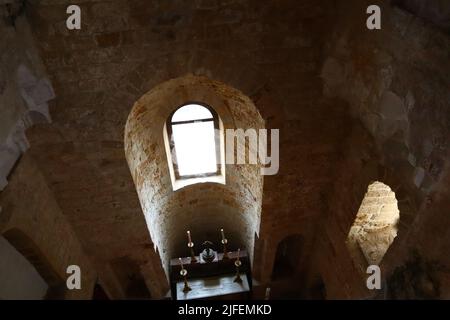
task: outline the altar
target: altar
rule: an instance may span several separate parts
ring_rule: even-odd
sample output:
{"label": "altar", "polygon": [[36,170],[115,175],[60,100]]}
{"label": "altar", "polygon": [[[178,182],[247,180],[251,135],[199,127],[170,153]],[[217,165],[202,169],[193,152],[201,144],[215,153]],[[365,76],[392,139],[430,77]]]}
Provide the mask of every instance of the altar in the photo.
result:
{"label": "altar", "polygon": [[211,277],[192,279],[189,281],[189,285],[192,290],[183,293],[184,281],[178,281],[176,284],[176,292],[177,300],[207,299],[248,299],[249,297],[250,289],[247,277],[242,277],[242,282],[234,282],[235,274],[228,274]]}
{"label": "altar", "polygon": [[[173,300],[213,299],[242,299],[249,299],[251,291],[251,277],[249,261],[246,250],[239,251],[229,251],[224,260],[223,253],[218,253],[214,260],[209,262],[202,260],[200,256],[195,256],[196,262],[191,263],[192,257],[186,257],[170,260],[170,267],[171,291]],[[180,273],[181,270],[186,270],[187,275],[185,280]],[[236,260],[239,260],[239,268],[236,267]],[[185,290],[186,283],[191,290]]]}

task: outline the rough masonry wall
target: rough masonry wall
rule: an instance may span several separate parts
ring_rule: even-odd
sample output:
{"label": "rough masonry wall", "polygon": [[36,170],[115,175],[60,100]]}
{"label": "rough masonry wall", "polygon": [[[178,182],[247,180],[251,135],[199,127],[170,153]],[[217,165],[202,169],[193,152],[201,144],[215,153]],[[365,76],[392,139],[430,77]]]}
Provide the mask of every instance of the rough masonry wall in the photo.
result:
{"label": "rough masonry wall", "polygon": [[[384,268],[394,268],[398,253],[407,253],[403,246],[407,233],[418,234],[424,247],[429,246],[425,233],[412,231],[422,225],[432,230],[445,215],[440,208],[446,198],[443,170],[447,158],[448,116],[448,39],[420,20],[398,9],[392,10],[386,1],[383,6],[383,30],[370,33],[364,31],[367,1],[344,2],[307,0],[259,1],[146,1],[142,0],[84,1],[80,4],[83,14],[81,31],[69,31],[65,26],[67,1],[43,0],[31,3],[26,12],[57,96],[51,104],[52,124],[37,126],[28,132],[33,154],[64,215],[73,227],[88,255],[115,297],[126,297],[117,261],[129,261],[140,272],[154,297],[164,295],[164,281],[159,255],[155,254],[132,178],[124,154],[124,128],[132,106],[140,97],[159,84],[190,74],[205,76],[239,90],[251,99],[269,128],[280,128],[280,172],[275,176],[265,177],[261,216],[261,230],[255,246],[254,275],[265,285],[269,285],[277,246],[287,236],[298,234],[305,238],[305,263],[322,274],[329,297],[368,297],[363,280],[354,269],[344,242],[369,183],[378,180],[390,186],[398,198],[401,218],[398,236],[383,260]],[[428,203],[438,212],[431,220],[417,210]],[[428,252],[436,257],[445,252],[448,241],[439,244]],[[442,239],[446,239],[445,229],[438,229]]]}
{"label": "rough masonry wall", "polygon": [[[222,250],[220,243],[220,228],[224,229],[229,240],[228,248],[235,250],[239,247],[248,251],[253,258],[254,236],[259,233],[263,180],[259,165],[245,164],[238,165],[230,164],[225,166],[225,185],[216,183],[196,183],[173,192],[163,135],[164,125],[172,112],[178,107],[189,101],[205,103],[215,109],[223,123],[223,129],[253,129],[258,130],[264,128],[264,122],[250,99],[240,92],[225,85],[207,78],[189,75],[181,78],[174,79],[157,86],[137,101],[132,110],[128,119],[125,131],[125,152],[140,199],[141,204],[152,239],[162,259],[163,265],[167,272],[170,258],[190,255],[187,245],[186,231],[190,229],[197,253],[202,250],[201,244],[207,240],[212,241],[216,249]],[[247,143],[245,150],[247,155],[249,147]]]}
{"label": "rough masonry wall", "polygon": [[[153,248],[133,181],[124,154],[123,136],[126,121],[133,105],[140,97],[159,84],[191,73],[222,82],[250,97],[269,128],[280,128],[280,171],[276,176],[265,177],[261,218],[261,229],[255,251],[254,274],[264,282],[270,281],[276,247],[287,236],[298,233],[305,237],[305,248],[310,248],[314,238],[316,217],[321,214],[334,173],[333,166],[340,156],[339,149],[352,124],[343,104],[321,98],[322,88],[320,77],[323,38],[327,33],[334,9],[333,1],[256,1],[179,1],[169,2],[136,0],[130,1],[87,1],[80,4],[83,14],[81,31],[71,31],[65,28],[66,8],[69,1],[43,1],[27,11],[57,96],[51,106],[53,122],[51,126],[39,126],[32,134],[38,161],[60,205],[90,256],[103,266],[118,258],[130,256],[140,265],[160,263],[159,255],[152,253]],[[155,277],[147,273],[145,279],[147,283],[158,282],[160,273]],[[183,232],[177,232],[182,240]]]}
{"label": "rough masonry wall", "polygon": [[[348,102],[351,113],[360,119],[374,139],[373,151],[380,156],[369,159],[362,157],[368,147],[360,145],[361,150],[351,150],[358,155],[341,169],[346,174],[336,181],[334,192],[337,200],[330,200],[330,216],[324,224],[324,232],[318,241],[318,246],[329,252],[316,263],[323,266],[329,298],[356,297],[364,292],[365,277],[358,278],[355,271],[350,266],[346,249],[341,243],[355,217],[365,189],[373,181],[378,180],[390,186],[395,193],[399,202],[400,218],[398,235],[381,264],[384,277],[409,257],[412,250],[418,248],[426,259],[440,260],[447,271],[441,273],[443,298],[448,292],[448,270],[449,262],[446,256],[449,243],[448,232],[449,220],[445,217],[448,207],[443,199],[449,194],[448,175],[444,173],[449,161],[448,139],[450,132],[448,60],[450,42],[439,24],[424,20],[386,2],[379,2],[382,9],[382,30],[372,32],[356,26],[365,23],[364,9],[370,3],[365,1],[355,1],[350,5],[341,6],[336,15],[340,17],[326,47],[326,57],[322,71],[325,95],[338,97]],[[335,262],[341,273],[340,279],[326,271],[326,256],[337,256]],[[355,291],[358,282],[362,292]],[[351,183],[351,188],[342,187]],[[367,292],[367,297],[374,294]]]}
{"label": "rough masonry wall", "polygon": [[[62,287],[62,292],[55,298],[74,299],[90,299],[96,279],[96,274],[90,261],[85,255],[78,239],[68,222],[62,213],[34,159],[28,153],[22,157],[12,175],[8,187],[0,196],[0,203],[2,210],[0,217],[0,232],[8,239],[16,241],[21,247],[16,247],[31,263],[36,262],[35,267],[41,271],[41,276],[47,281],[55,281],[51,285]],[[69,265],[78,265],[81,270],[81,290],[68,290],[66,286],[67,275],[66,270]],[[24,238],[28,238],[30,243],[24,243]],[[16,236],[21,234],[25,235],[20,239]],[[43,257],[37,261],[32,257]]]}
{"label": "rough masonry wall", "polygon": [[29,299],[40,300],[44,298],[48,289],[48,285],[45,281],[39,274],[30,262],[19,252],[2,236],[0,236],[0,254],[2,258],[0,265],[0,283],[3,283],[0,287],[0,299],[4,300],[19,299]]}
{"label": "rough masonry wall", "polygon": [[54,97],[53,89],[48,79],[28,23],[25,17],[21,16],[14,20],[14,26],[8,18],[8,14],[5,5],[0,5],[0,14],[2,18],[0,22],[0,140],[0,191],[7,185],[7,177],[20,155],[28,149],[29,144],[25,136],[25,130],[36,123],[45,122],[50,122],[47,101]]}

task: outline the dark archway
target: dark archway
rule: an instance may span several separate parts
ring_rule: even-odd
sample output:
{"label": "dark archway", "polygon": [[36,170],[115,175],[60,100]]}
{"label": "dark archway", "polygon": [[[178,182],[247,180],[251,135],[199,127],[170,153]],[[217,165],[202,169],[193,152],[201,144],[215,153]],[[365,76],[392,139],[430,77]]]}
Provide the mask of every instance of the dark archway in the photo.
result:
{"label": "dark archway", "polygon": [[92,299],[93,300],[110,300],[107,294],[101,285],[101,284],[97,282],[94,286],[93,290]]}
{"label": "dark archway", "polygon": [[48,288],[45,299],[64,299],[65,293],[65,282],[57,273],[52,266],[49,261],[32,239],[20,230],[16,228],[12,228],[3,233],[3,237],[32,265],[47,284]]}
{"label": "dark archway", "polygon": [[272,281],[280,280],[288,278],[294,277],[297,271],[303,249],[304,240],[302,236],[298,234],[294,234],[296,235],[291,235],[285,238],[278,244],[274,262],[274,265],[272,273]]}
{"label": "dark archway", "polygon": [[319,275],[314,278],[314,279],[309,287],[308,292],[308,299],[317,300],[325,300],[326,298],[326,287],[322,277]]}
{"label": "dark archway", "polygon": [[140,267],[137,261],[128,256],[124,256],[116,259],[111,262],[111,265],[124,291],[126,299],[136,299],[140,300],[151,299],[151,294],[145,282],[145,280],[141,272]]}

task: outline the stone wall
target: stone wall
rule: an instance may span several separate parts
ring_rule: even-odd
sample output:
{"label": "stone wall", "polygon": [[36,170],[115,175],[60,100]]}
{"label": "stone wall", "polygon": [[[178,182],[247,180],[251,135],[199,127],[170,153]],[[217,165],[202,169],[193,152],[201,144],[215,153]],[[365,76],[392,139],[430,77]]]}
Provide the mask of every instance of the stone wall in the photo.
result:
{"label": "stone wall", "polygon": [[[169,174],[169,169],[163,133],[167,119],[174,110],[188,101],[195,101],[207,104],[217,112],[223,124],[223,130],[239,128],[245,130],[251,128],[256,130],[264,128],[264,122],[250,99],[240,92],[221,83],[212,81],[208,78],[189,75],[171,80],[156,87],[139,99],[133,108],[128,119],[125,131],[125,151],[152,239],[161,256],[166,273],[170,258],[190,255],[187,245],[186,230],[191,231],[197,251],[201,251],[202,242],[208,240],[215,244],[215,248],[221,250],[220,239],[220,229],[224,228],[229,241],[229,249],[245,248],[253,259],[254,236],[259,233],[263,180],[259,165],[243,164],[239,165],[227,164],[225,170],[225,184],[211,183],[199,183],[174,191]],[[246,144],[245,152],[248,156],[250,146]],[[221,134],[225,136],[224,130]]]}
{"label": "stone wall", "polygon": [[[186,225],[198,223],[197,219],[183,219],[166,243],[174,243],[166,252],[154,251],[155,246],[164,250],[164,245],[152,242],[145,219],[146,207],[136,191],[142,184],[130,170],[125,156],[124,129],[132,107],[141,97],[160,84],[189,74],[204,77],[239,91],[250,99],[268,128],[280,129],[280,172],[264,179],[259,232],[255,239],[253,271],[261,286],[269,286],[277,245],[292,235],[301,235],[304,241],[299,268],[308,275],[305,296],[310,296],[308,289],[324,283],[327,298],[359,298],[373,296],[365,287],[365,280],[355,267],[345,244],[346,238],[368,186],[373,181],[383,182],[395,192],[400,212],[399,233],[381,262],[384,279],[406,261],[410,251],[417,247],[425,260],[441,259],[445,269],[449,242],[447,233],[448,179],[449,94],[448,89],[448,38],[427,12],[427,22],[382,0],[382,31],[369,31],[364,28],[368,1],[289,0],[277,1],[146,1],[142,0],[82,1],[82,30],[69,31],[65,25],[67,1],[42,0],[29,2],[26,12],[39,52],[56,92],[56,98],[49,103],[53,123],[35,125],[27,131],[30,153],[56,203],[73,230],[98,274],[100,282],[112,298],[126,298],[128,285],[122,271],[125,264],[146,284],[152,298],[163,297],[168,290],[160,256],[182,253]],[[25,47],[35,56],[22,35],[17,39],[23,17],[17,20],[16,28],[3,26],[8,46],[2,67],[8,69],[1,101],[14,101],[1,111],[5,138],[30,105],[43,106],[52,94],[41,96],[45,75],[35,64],[23,59],[25,50],[8,49]],[[223,216],[238,208],[249,212],[250,192],[244,192],[245,207],[228,203],[216,192],[217,201],[223,203]],[[14,77],[21,63],[27,66],[23,83],[35,83],[21,91]],[[187,198],[186,192],[181,192],[173,207],[164,205],[161,209],[173,210],[174,217],[186,218],[177,206]],[[155,185],[168,183],[168,171],[154,170]],[[235,231],[244,243],[250,243],[250,230],[244,230],[247,222],[243,221],[243,228]],[[439,276],[443,289],[441,296],[448,295],[448,276],[441,270]],[[205,184],[199,192],[225,191]],[[50,118],[42,111],[44,118],[33,113],[36,124]],[[20,152],[13,151],[13,156],[6,167],[10,168]],[[8,197],[19,191],[9,186]],[[236,121],[243,115],[235,113]]]}
{"label": "stone wall", "polygon": [[[326,193],[333,180],[333,165],[338,159],[341,142],[348,134],[352,123],[343,104],[321,98],[322,90],[320,72],[323,38],[329,30],[324,27],[333,21],[333,1],[284,1],[282,5],[277,1],[187,1],[169,2],[135,0],[131,1],[87,1],[80,4],[83,16],[81,30],[70,31],[65,28],[65,10],[68,2],[41,1],[27,12],[57,95],[51,106],[53,124],[33,129],[30,134],[36,157],[63,211],[74,228],[88,255],[102,266],[128,255],[146,270],[146,284],[160,283],[161,264],[159,256],[167,253],[155,252],[125,156],[123,141],[125,124],[135,102],[153,88],[169,80],[192,74],[220,82],[241,92],[252,100],[268,128],[280,129],[281,165],[278,175],[265,177],[262,201],[261,224],[254,255],[254,275],[265,283],[269,282],[278,243],[291,234],[300,234],[305,237],[305,260],[310,251],[318,215],[322,213]],[[169,241],[184,247],[186,221],[182,223],[183,228],[172,233],[180,238]],[[99,267],[99,277],[112,274],[109,267]],[[153,279],[146,265],[151,265],[157,274]],[[250,230],[242,230],[241,238],[249,238]],[[163,181],[165,173],[161,170],[158,182]]]}
{"label": "stone wall", "polygon": [[28,23],[23,14],[12,20],[8,18],[20,9],[13,6],[12,11],[8,11],[6,5],[0,5],[0,113],[0,191],[7,185],[7,176],[22,153],[28,149],[29,144],[25,136],[25,130],[34,124],[51,121],[48,109],[47,101],[54,97],[53,89],[48,79]]}
{"label": "stone wall", "polygon": [[0,283],[2,284],[0,287],[0,299],[4,300],[15,299],[32,299],[39,300],[44,298],[48,289],[48,285],[45,281],[39,274],[30,262],[19,252],[2,236],[0,236],[0,254],[1,258],[0,267]]}
{"label": "stone wall", "polygon": [[[58,292],[54,298],[75,299],[90,299],[96,279],[96,274],[91,263],[84,253],[77,237],[61,211],[33,158],[27,153],[22,158],[12,174],[8,187],[0,196],[0,202],[2,209],[0,220],[0,230],[7,240],[11,242],[22,255],[31,262],[50,287],[54,287]],[[68,276],[66,272],[68,265],[78,265],[81,270],[81,290],[68,290],[66,286],[66,280]]]}
{"label": "stone wall", "polygon": [[[398,235],[381,263],[383,278],[387,277],[394,268],[407,260],[414,248],[420,248],[420,254],[442,262],[448,269],[449,263],[445,253],[448,249],[448,236],[445,230],[449,220],[443,216],[447,210],[442,198],[449,194],[448,177],[445,171],[449,161],[448,138],[450,133],[449,118],[449,80],[447,72],[449,68],[448,54],[450,42],[438,25],[426,21],[387,2],[380,2],[382,9],[382,30],[370,31],[357,26],[365,22],[364,8],[370,3],[363,1],[340,7],[336,29],[331,35],[325,50],[326,56],[322,71],[324,83],[324,94],[346,100],[352,114],[360,119],[373,140],[373,144],[355,144],[351,147],[354,158],[341,168],[343,176],[335,181],[335,200],[330,201],[330,216],[324,223],[324,230],[317,243],[325,257],[316,257],[325,268],[322,269],[330,298],[370,296],[376,293],[365,291],[365,277],[357,277],[342,242],[352,223],[362,199],[364,189],[373,181],[379,180],[391,187],[397,197],[400,214]],[[325,269],[332,256],[340,274],[340,279]],[[441,273],[442,286],[442,297],[448,295],[448,274]],[[364,156],[372,151],[379,155],[370,159]],[[443,229],[436,228],[438,220]]]}

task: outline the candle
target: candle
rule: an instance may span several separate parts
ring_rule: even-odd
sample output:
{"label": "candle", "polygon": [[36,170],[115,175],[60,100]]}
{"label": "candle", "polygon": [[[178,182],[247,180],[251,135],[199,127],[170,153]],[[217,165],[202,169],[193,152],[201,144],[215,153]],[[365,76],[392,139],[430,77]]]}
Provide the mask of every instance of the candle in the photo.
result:
{"label": "candle", "polygon": [[224,231],[223,229],[219,230],[221,231],[222,239],[223,240],[225,240],[225,236]]}
{"label": "candle", "polygon": [[188,241],[190,244],[192,242],[191,237],[190,231],[187,231]]}
{"label": "candle", "polygon": [[270,296],[270,294],[271,288],[269,287],[267,287],[265,293],[265,300],[269,300]]}
{"label": "candle", "polygon": [[181,264],[181,269],[185,269],[184,268],[182,261],[182,258],[179,258],[180,266]]}
{"label": "candle", "polygon": [[237,261],[241,260],[240,259],[240,248],[238,248],[237,255]]}

